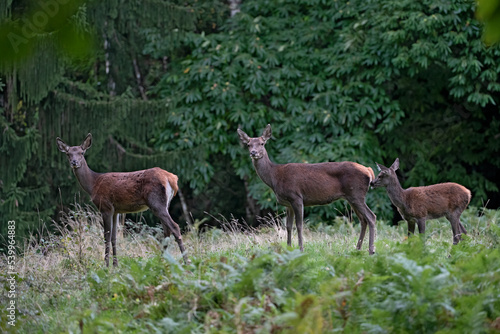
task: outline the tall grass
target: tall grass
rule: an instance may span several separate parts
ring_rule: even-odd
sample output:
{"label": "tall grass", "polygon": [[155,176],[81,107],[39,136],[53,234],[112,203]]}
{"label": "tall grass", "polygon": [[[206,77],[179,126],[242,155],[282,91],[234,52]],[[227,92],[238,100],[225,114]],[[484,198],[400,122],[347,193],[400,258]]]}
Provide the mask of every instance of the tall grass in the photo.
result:
{"label": "tall grass", "polygon": [[[58,223],[58,235],[46,234],[42,240],[33,238],[27,241],[18,265],[18,320],[15,328],[7,327],[3,312],[0,328],[21,333],[95,332],[222,333],[422,333],[449,332],[486,333],[500,330],[500,229],[498,225],[500,212],[471,208],[464,213],[463,222],[470,234],[458,245],[453,247],[450,224],[445,220],[428,221],[426,237],[406,237],[406,223],[394,228],[378,221],[377,230],[376,254],[369,257],[365,243],[363,251],[354,250],[360,228],[345,217],[339,217],[333,222],[305,229],[305,252],[287,247],[283,216],[266,216],[260,229],[252,228],[237,220],[220,217],[221,228],[201,233],[196,224],[183,234],[192,264],[183,266],[176,242],[167,239],[164,252],[161,230],[130,221],[136,232],[128,233],[119,228],[118,253],[120,264],[118,268],[105,268],[103,259],[104,249],[100,217],[91,207],[76,207]],[[5,273],[3,260],[0,269]]]}

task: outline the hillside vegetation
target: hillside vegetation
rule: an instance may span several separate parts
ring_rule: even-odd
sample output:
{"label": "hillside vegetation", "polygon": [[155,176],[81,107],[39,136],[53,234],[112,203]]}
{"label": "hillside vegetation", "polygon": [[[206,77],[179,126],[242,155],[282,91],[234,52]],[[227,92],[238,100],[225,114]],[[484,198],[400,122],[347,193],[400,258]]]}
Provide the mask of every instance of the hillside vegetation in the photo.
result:
{"label": "hillside vegetation", "polygon": [[[178,175],[181,194],[171,205],[173,216],[192,214],[193,219],[205,219],[204,212],[216,212],[255,224],[255,218],[276,210],[273,192],[256,176],[246,150],[241,148],[236,132],[239,127],[251,136],[258,136],[269,122],[274,136],[266,147],[272,160],[277,163],[302,162],[353,161],[375,168],[375,162],[388,164],[399,156],[403,187],[458,181],[473,192],[472,205],[500,208],[500,114],[498,108],[500,101],[500,45],[485,46],[482,40],[482,24],[475,19],[475,0],[361,0],[339,1],[317,0],[242,0],[239,13],[230,18],[227,0],[172,0],[110,1],[69,1],[60,14],[70,15],[69,27],[51,22],[30,40],[31,52],[7,62],[7,44],[0,56],[0,152],[0,219],[17,221],[17,235],[27,236],[35,221],[49,222],[73,203],[80,189],[65,159],[54,143],[57,136],[70,145],[78,145],[90,131],[95,141],[87,153],[88,165],[97,172],[140,170],[158,166]],[[0,38],[44,10],[44,2],[21,0],[0,3]],[[381,219],[390,220],[394,213],[384,191],[368,193],[367,204]],[[66,40],[76,41],[75,27],[93,36],[95,48],[74,56]],[[320,206],[306,210],[311,222],[333,220],[338,211]],[[5,224],[0,224],[0,233],[5,233]],[[342,214],[344,208],[333,203]],[[151,214],[145,221],[154,222]]]}
{"label": "hillside vegetation", "polygon": [[[167,251],[162,254],[161,230],[138,223],[126,223],[135,226],[135,232],[119,231],[119,268],[104,268],[102,233],[98,215],[89,208],[76,207],[61,222],[66,226],[59,229],[59,235],[47,235],[38,243],[33,237],[18,262],[19,316],[13,332],[24,333],[107,333],[334,333],[452,333],[492,333],[500,330],[500,230],[498,223],[500,212],[470,208],[464,214],[462,220],[469,233],[458,246],[451,246],[451,225],[445,220],[429,221],[426,237],[406,237],[406,223],[394,228],[379,220],[377,227],[376,255],[369,256],[365,244],[362,251],[354,250],[360,227],[345,217],[337,218],[334,225],[315,224],[314,230],[306,228],[304,253],[286,247],[286,234],[281,217],[266,217],[261,229],[255,230],[235,220],[220,219],[223,229],[215,229],[202,233],[193,225],[184,237],[192,263],[184,266],[174,241],[167,241]],[[2,313],[2,330],[13,330],[5,325],[5,313]]]}

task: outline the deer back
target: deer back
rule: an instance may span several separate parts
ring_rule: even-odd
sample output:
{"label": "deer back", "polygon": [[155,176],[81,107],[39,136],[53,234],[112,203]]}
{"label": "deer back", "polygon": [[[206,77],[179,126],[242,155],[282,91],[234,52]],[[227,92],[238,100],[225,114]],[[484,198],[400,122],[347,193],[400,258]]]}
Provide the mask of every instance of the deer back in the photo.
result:
{"label": "deer back", "polygon": [[177,180],[177,176],[160,168],[156,167],[154,168],[131,172],[115,172],[100,174],[97,177],[91,196],[93,202],[100,208],[113,208],[118,212],[137,212],[147,210],[150,194],[160,194],[156,196],[161,196],[165,195],[169,202],[174,197],[178,190]]}
{"label": "deer back", "polygon": [[340,198],[348,198],[360,193],[366,193],[373,178],[373,171],[369,168],[353,162],[328,162],[324,163],[307,164],[303,163],[292,163],[276,166],[276,171],[274,174],[274,183],[272,187],[279,200],[288,202],[298,196],[302,198],[304,205],[308,206],[313,205],[321,205],[330,203]]}
{"label": "deer back", "polygon": [[405,209],[406,213],[416,217],[426,217],[430,219],[442,217],[450,213],[457,211],[463,212],[469,203],[471,198],[471,194],[469,190],[463,186],[456,183],[449,183],[444,183],[427,186],[409,188],[404,192],[407,205]]}

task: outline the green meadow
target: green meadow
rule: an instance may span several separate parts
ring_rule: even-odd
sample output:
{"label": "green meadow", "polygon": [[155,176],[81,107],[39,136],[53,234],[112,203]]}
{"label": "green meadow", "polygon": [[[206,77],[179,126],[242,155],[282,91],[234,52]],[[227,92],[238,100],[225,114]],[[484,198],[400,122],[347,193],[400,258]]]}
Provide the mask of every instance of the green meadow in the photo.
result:
{"label": "green meadow", "polygon": [[351,333],[493,333],[500,330],[500,242],[499,211],[470,208],[461,217],[468,233],[458,245],[453,246],[449,222],[445,220],[428,221],[426,237],[417,236],[407,237],[406,223],[391,227],[384,221],[377,221],[376,254],[368,255],[366,238],[362,251],[354,250],[360,228],[347,217],[336,218],[335,224],[319,224],[305,229],[305,249],[303,253],[296,249],[296,234],[291,248],[286,247],[286,232],[283,215],[263,217],[263,226],[255,230],[238,221],[221,218],[223,228],[200,232],[195,223],[184,236],[191,264],[184,264],[174,240],[161,239],[161,230],[137,223],[135,232],[120,231],[118,243],[119,267],[104,267],[102,233],[99,216],[91,209],[78,206],[61,220],[58,235],[48,233],[39,241],[34,237],[26,245],[24,253],[18,260],[18,319],[15,327],[6,327],[6,314],[2,313],[2,329],[20,333]]}

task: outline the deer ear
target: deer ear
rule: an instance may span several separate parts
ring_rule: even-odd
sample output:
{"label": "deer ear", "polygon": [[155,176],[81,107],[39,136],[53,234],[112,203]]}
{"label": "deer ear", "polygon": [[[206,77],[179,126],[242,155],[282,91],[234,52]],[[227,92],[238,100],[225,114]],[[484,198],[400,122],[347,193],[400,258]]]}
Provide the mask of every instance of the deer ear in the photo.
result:
{"label": "deer ear", "polygon": [[268,124],[263,132],[262,138],[266,141],[267,141],[271,138],[272,134],[271,126],[272,125]]}
{"label": "deer ear", "polygon": [[250,138],[245,132],[238,128],[237,131],[241,142],[246,145],[250,140]]}
{"label": "deer ear", "polygon": [[92,137],[91,133],[89,133],[82,144],[81,143],[81,147],[84,151],[91,147],[92,143]]}
{"label": "deer ear", "polygon": [[57,145],[59,150],[64,153],[67,153],[69,149],[69,147],[63,140],[58,137],[57,136],[56,141]]}
{"label": "deer ear", "polygon": [[398,169],[399,169],[399,158],[396,158],[395,162],[394,162],[390,168],[395,171]]}
{"label": "deer ear", "polygon": [[379,171],[387,170],[388,168],[380,164],[376,163],[377,167]]}

